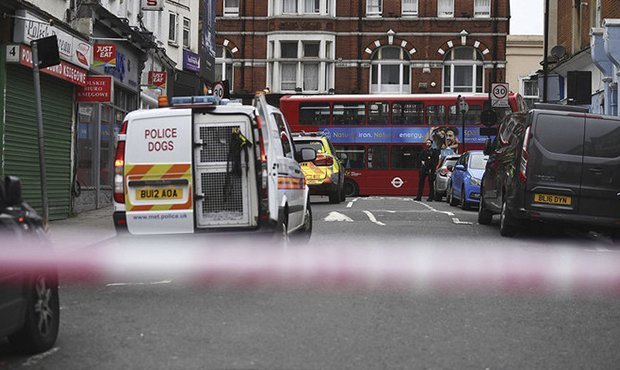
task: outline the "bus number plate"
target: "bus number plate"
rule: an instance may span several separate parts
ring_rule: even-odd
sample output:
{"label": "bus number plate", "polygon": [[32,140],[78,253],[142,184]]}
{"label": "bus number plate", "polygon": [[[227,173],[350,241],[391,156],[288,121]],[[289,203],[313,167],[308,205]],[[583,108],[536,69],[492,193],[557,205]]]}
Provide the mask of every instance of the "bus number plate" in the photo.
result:
{"label": "bus number plate", "polygon": [[178,187],[145,187],[136,189],[136,200],[177,200],[183,198],[183,189]]}

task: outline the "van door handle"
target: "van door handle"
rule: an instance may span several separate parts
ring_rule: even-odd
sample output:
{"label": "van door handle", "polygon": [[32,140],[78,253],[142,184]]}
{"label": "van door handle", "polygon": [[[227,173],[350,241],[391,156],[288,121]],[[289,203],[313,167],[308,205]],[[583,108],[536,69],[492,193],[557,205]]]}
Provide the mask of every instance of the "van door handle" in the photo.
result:
{"label": "van door handle", "polygon": [[589,168],[588,170],[593,173],[596,174],[602,174],[603,170],[602,168]]}

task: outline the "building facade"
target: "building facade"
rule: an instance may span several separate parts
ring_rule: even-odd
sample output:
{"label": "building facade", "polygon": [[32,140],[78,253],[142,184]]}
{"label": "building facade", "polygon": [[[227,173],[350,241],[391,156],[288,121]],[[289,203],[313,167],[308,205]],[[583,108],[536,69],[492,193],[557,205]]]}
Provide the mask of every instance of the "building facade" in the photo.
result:
{"label": "building facade", "polygon": [[[620,2],[613,0],[578,1],[574,0],[550,0],[549,40],[547,60],[549,64],[550,77],[548,81],[548,92],[547,101],[588,106],[592,112],[617,115],[618,89],[618,78],[617,73],[620,69],[620,38],[615,36],[620,16]],[[542,76],[539,76],[539,88],[542,96]]]}
{"label": "building facade", "polygon": [[273,100],[284,94],[345,94],[389,93],[394,94],[457,92],[488,92],[491,82],[505,82],[506,52],[506,37],[509,31],[509,0],[402,0],[398,1],[366,0],[337,1],[333,0],[268,0],[265,7],[265,1],[247,0],[218,0],[216,30],[216,80],[228,80],[233,96],[243,97],[250,96],[257,90],[269,89]]}
{"label": "building facade", "polygon": [[543,49],[543,35],[508,35],[507,39],[506,54],[506,82],[509,84],[511,91],[520,93],[524,98],[529,107],[539,99],[537,72],[541,69],[540,61],[542,60],[544,52]]}

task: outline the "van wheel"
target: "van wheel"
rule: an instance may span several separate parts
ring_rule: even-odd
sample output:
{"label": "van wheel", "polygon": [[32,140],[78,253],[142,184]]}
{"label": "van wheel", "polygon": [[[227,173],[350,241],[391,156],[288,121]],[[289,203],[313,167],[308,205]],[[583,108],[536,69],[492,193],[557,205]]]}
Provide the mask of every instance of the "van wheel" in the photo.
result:
{"label": "van wheel", "polygon": [[447,200],[450,206],[455,206],[458,204],[456,199],[454,198],[453,194],[453,190],[451,186],[448,189],[447,196]]}
{"label": "van wheel", "polygon": [[43,274],[36,274],[32,279],[28,294],[25,323],[22,329],[9,337],[9,342],[21,352],[31,354],[43,352],[52,348],[58,335],[60,314],[57,278]]}
{"label": "van wheel", "polygon": [[307,244],[310,240],[312,232],[312,228],[313,224],[311,207],[308,199],[306,210],[304,216],[304,223],[302,227],[298,230],[296,232],[294,236],[294,240],[302,244]]}
{"label": "van wheel", "polygon": [[464,210],[468,210],[469,209],[469,205],[465,197],[465,190],[464,185],[461,190],[460,204],[460,208]]}
{"label": "van wheel", "polygon": [[500,216],[500,235],[507,237],[511,237],[517,234],[517,228],[515,220],[509,214],[507,208],[507,203],[505,199],[502,199],[502,204]]}
{"label": "van wheel", "polygon": [[353,197],[358,196],[359,192],[359,189],[357,185],[354,181],[347,179],[346,179],[344,183],[343,190],[346,198],[347,197]]}
{"label": "van wheel", "polygon": [[478,223],[482,225],[487,225],[491,224],[492,220],[492,213],[485,208],[484,205],[484,199],[482,190],[481,188],[480,197],[480,203],[478,211]]}

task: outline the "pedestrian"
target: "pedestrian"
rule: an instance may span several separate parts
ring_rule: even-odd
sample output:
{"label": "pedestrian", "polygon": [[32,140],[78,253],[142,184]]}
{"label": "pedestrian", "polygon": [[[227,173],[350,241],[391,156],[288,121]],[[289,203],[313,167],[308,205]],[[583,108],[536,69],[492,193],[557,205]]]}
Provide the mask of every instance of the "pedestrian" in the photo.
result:
{"label": "pedestrian", "polygon": [[420,201],[422,197],[424,188],[424,182],[426,178],[428,178],[429,188],[429,196],[426,201],[432,202],[434,194],[434,185],[435,171],[438,163],[439,155],[439,150],[433,147],[433,143],[430,139],[426,141],[426,147],[422,150],[420,158],[420,165],[418,189],[417,197],[414,200]]}

